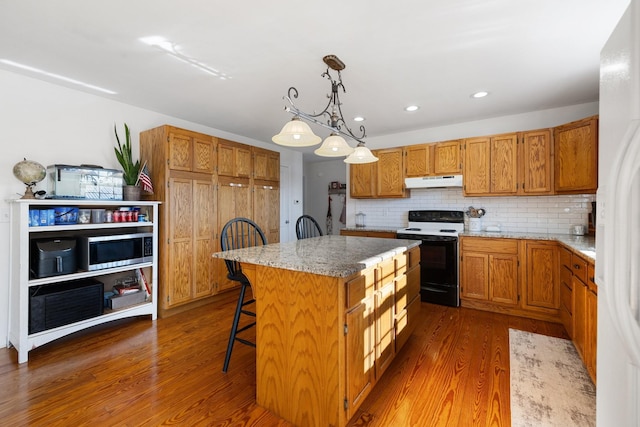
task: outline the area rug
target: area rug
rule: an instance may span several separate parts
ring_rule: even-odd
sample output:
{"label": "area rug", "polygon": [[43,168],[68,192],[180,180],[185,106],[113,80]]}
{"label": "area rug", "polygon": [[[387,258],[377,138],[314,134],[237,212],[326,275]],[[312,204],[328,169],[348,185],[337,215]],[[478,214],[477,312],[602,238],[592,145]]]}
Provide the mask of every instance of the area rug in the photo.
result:
{"label": "area rug", "polygon": [[510,391],[512,427],[573,426],[595,426],[596,390],[574,346],[571,341],[518,330],[509,329],[510,363]]}

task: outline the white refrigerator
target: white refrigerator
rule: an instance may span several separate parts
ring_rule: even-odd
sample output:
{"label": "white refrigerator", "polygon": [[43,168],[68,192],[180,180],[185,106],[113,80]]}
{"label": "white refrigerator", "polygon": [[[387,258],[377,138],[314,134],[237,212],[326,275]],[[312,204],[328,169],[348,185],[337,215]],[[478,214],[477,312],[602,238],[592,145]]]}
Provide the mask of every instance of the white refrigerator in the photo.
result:
{"label": "white refrigerator", "polygon": [[597,195],[596,224],[596,282],[598,286],[597,398],[597,426],[640,427],[640,168],[640,0],[632,0],[628,8],[601,52],[599,143],[599,186]]}

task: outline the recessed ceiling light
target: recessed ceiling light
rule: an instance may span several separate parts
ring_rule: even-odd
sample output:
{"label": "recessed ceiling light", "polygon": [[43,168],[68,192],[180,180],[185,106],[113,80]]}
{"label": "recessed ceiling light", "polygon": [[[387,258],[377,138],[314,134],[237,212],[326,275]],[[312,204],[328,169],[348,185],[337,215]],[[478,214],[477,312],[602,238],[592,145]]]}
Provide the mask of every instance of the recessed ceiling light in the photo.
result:
{"label": "recessed ceiling light", "polygon": [[405,111],[412,112],[418,110],[420,107],[416,105],[410,105],[405,108]]}
{"label": "recessed ceiling light", "polygon": [[365,120],[365,118],[361,116],[355,116],[353,120],[357,122],[361,122]]}
{"label": "recessed ceiling light", "polygon": [[0,59],[0,63],[2,63],[10,66],[46,76],[70,83],[90,89],[112,95],[115,95],[117,92],[87,83],[64,76],[57,74],[49,72],[30,66],[5,59]]}
{"label": "recessed ceiling light", "polygon": [[486,97],[489,93],[485,91],[480,91],[471,95],[472,98],[481,98]]}

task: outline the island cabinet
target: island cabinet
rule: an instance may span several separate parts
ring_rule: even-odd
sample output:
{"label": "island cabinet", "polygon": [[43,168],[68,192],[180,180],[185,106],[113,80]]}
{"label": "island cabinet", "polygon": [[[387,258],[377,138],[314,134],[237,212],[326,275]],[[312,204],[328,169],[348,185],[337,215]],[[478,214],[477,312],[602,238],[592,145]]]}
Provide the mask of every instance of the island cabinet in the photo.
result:
{"label": "island cabinet", "polygon": [[163,126],[140,133],[140,158],[147,162],[154,187],[154,195],[145,196],[162,202],[160,207],[159,248],[159,294],[161,314],[166,310],[213,294],[215,281],[213,269],[214,263],[210,255],[215,249],[214,234],[216,225],[215,204],[216,195],[214,174],[216,163],[214,137],[171,126]]}
{"label": "island cabinet", "polygon": [[465,306],[476,307],[486,307],[485,302],[502,307],[517,307],[519,299],[519,249],[517,240],[511,239],[478,238],[463,236],[461,240],[461,298]]}
{"label": "island cabinet", "polygon": [[377,162],[365,164],[354,164],[350,165],[350,194],[352,198],[404,198],[408,197],[409,193],[404,184],[404,162],[403,149],[401,147],[392,149],[373,150],[372,153],[380,159]]}
{"label": "island cabinet", "polygon": [[[406,240],[378,239],[337,236],[323,236],[318,238],[275,244],[234,251],[234,258],[239,259],[252,285],[256,301],[256,401],[260,405],[297,426],[345,426],[380,379],[415,327],[420,311],[419,286],[419,248],[417,242]],[[326,261],[314,265],[312,258],[321,254]],[[225,258],[224,252],[213,255]]]}
{"label": "island cabinet", "polygon": [[396,231],[371,230],[361,229],[362,230],[346,229],[340,229],[340,235],[345,236],[363,237],[367,237],[390,238],[395,239],[397,235]]}
{"label": "island cabinet", "polygon": [[598,156],[598,118],[594,116],[560,126],[554,128],[555,152],[555,192],[559,194],[583,193],[595,193],[598,185],[598,170],[597,166]]}
{"label": "island cabinet", "polygon": [[435,143],[413,145],[404,147],[405,163],[405,177],[418,177],[438,175],[457,174],[463,173],[462,172],[461,140],[448,141]]}

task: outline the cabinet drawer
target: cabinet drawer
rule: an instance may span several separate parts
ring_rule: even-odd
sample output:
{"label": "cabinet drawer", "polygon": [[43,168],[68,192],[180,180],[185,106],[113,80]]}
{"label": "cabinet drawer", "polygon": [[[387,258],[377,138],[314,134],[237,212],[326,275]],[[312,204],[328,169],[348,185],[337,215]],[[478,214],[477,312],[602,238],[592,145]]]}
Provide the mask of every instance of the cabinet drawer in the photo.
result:
{"label": "cabinet drawer", "polygon": [[418,268],[414,268],[406,273],[408,274],[396,278],[395,283],[396,313],[399,313],[406,308],[409,302],[419,295],[420,291],[420,275],[419,277],[420,269]]}
{"label": "cabinet drawer", "polygon": [[583,283],[587,284],[587,263],[584,259],[574,254],[572,256],[572,261],[571,266],[573,274],[580,279]]}
{"label": "cabinet drawer", "polygon": [[569,288],[569,290],[572,290],[572,270],[569,269],[564,267],[560,267],[560,283],[565,286]]}
{"label": "cabinet drawer", "polygon": [[418,246],[411,249],[407,252],[407,264],[409,269],[418,265],[419,265],[420,261],[420,247]]}
{"label": "cabinet drawer", "polygon": [[391,281],[395,276],[395,257],[390,259],[386,260],[379,264],[377,271],[377,275],[376,280],[378,288],[382,287]]}
{"label": "cabinet drawer", "polygon": [[472,238],[464,237],[462,240],[462,250],[465,251],[487,253],[514,254],[518,253],[518,239],[504,239],[482,238]]}
{"label": "cabinet drawer", "polygon": [[346,294],[346,308],[352,307],[356,305],[365,298],[366,294],[366,275],[361,275],[349,281],[345,284]]}
{"label": "cabinet drawer", "polygon": [[560,263],[561,267],[563,265],[567,268],[571,269],[572,264],[571,260],[572,256],[572,252],[562,246],[559,253]]}
{"label": "cabinet drawer", "polygon": [[415,297],[409,304],[406,309],[396,314],[395,323],[396,338],[395,343],[396,353],[402,348],[417,325],[417,319],[419,315],[421,307],[421,302],[419,297]]}

